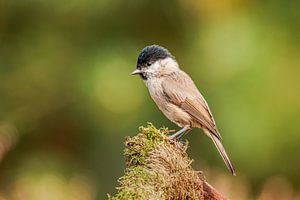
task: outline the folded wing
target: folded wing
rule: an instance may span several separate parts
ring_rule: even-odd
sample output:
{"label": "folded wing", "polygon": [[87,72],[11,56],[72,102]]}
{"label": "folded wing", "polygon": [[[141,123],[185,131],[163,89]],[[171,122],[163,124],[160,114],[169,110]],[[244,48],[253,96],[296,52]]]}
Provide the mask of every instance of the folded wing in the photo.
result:
{"label": "folded wing", "polygon": [[203,128],[208,129],[212,133],[219,139],[221,139],[221,135],[217,129],[214,119],[208,106],[205,100],[200,93],[194,83],[188,75],[185,72],[181,71],[173,74],[169,76],[165,77],[162,83],[162,88],[164,93],[167,97],[170,102],[186,111],[191,117],[196,124]]}

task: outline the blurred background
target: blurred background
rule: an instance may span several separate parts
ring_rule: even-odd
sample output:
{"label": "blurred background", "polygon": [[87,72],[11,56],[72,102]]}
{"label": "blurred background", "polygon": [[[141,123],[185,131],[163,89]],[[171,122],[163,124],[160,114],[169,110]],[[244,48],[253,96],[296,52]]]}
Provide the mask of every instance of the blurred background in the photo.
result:
{"label": "blurred background", "polygon": [[228,1],[202,0],[184,0],[170,1],[146,0],[142,1],[74,0],[64,2],[56,0],[1,0],[0,5],[0,200],[85,200],[106,199],[106,193],[114,194],[118,178],[123,174],[124,162],[122,154],[124,137],[137,134],[139,126],[152,122],[158,127],[167,126],[173,129],[179,129],[163,116],[151,99],[141,79],[129,75],[136,65],[137,56],[143,47],[150,44],[159,44],[169,49],[176,57],[182,69],[189,73],[209,103],[223,137],[223,142],[237,170],[237,178],[230,175],[210,140],[199,130],[194,130],[185,137],[190,143],[189,154],[194,160],[194,169],[203,170],[209,182],[229,197],[241,200],[300,199],[300,56],[300,1],[283,1],[279,0],[253,1],[232,0]]}

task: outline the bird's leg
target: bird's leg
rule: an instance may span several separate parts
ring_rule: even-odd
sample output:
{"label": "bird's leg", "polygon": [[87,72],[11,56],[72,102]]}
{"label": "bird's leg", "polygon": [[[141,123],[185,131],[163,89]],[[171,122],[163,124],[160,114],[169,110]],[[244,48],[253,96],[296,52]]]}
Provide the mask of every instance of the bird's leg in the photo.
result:
{"label": "bird's leg", "polygon": [[186,131],[191,129],[190,128],[189,126],[186,126],[184,127],[180,130],[168,137],[171,139],[175,139],[174,138],[178,139],[182,138]]}
{"label": "bird's leg", "polygon": [[181,134],[181,135],[176,138],[181,141],[182,141],[182,139],[187,133],[191,131],[191,130],[189,127],[188,130],[187,130]]}

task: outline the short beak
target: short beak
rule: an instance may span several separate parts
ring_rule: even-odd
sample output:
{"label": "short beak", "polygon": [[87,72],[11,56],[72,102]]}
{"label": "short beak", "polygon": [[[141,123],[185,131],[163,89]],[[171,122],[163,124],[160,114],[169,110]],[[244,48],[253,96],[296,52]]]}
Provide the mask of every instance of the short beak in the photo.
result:
{"label": "short beak", "polygon": [[135,75],[143,73],[142,72],[142,71],[138,69],[135,69],[131,74],[131,75]]}

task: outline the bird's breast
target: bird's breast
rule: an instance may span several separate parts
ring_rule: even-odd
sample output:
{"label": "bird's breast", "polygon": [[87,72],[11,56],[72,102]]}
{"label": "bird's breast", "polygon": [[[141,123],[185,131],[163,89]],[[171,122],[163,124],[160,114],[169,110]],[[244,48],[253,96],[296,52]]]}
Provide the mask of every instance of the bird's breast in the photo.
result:
{"label": "bird's breast", "polygon": [[162,79],[157,79],[159,80],[149,80],[145,81],[146,84],[148,88],[150,95],[158,107],[169,120],[181,127],[192,124],[191,123],[191,118],[189,114],[184,111],[184,110],[170,102],[168,100],[165,94],[164,93],[162,85]]}
{"label": "bird's breast", "polygon": [[155,102],[158,106],[162,104],[166,104],[166,97],[165,99],[164,94],[162,86],[162,80],[159,78],[152,78],[147,80],[146,79],[145,83],[149,91],[150,95]]}

